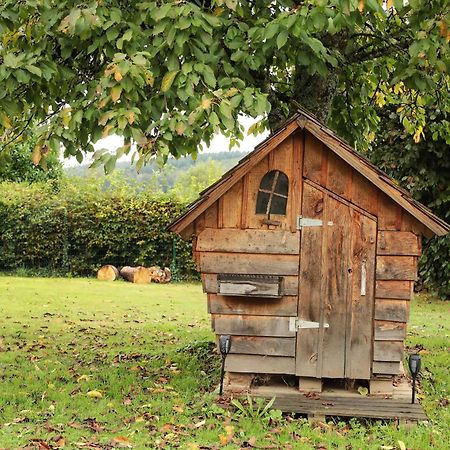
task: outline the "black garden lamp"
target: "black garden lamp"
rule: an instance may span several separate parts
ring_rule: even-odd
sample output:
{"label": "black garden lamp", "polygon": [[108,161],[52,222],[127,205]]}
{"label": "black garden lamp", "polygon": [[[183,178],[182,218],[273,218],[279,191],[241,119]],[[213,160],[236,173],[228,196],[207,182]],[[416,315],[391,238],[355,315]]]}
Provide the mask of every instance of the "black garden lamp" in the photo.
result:
{"label": "black garden lamp", "polygon": [[219,338],[219,349],[222,357],[221,372],[220,388],[219,393],[222,397],[223,391],[224,372],[225,370],[225,361],[226,357],[230,351],[231,347],[231,336],[229,335],[221,335]]}
{"label": "black garden lamp", "polygon": [[412,404],[414,404],[415,400],[416,383],[416,379],[420,371],[421,367],[421,356],[417,354],[410,354],[408,363],[410,372],[413,379],[412,398]]}

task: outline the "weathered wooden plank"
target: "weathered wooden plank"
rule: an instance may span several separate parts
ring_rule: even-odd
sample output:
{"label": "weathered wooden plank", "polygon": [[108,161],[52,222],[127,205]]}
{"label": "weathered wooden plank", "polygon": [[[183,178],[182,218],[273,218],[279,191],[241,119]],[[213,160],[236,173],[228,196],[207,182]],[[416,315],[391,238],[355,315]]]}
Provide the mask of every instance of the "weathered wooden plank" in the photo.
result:
{"label": "weathered wooden plank", "polygon": [[374,297],[375,251],[377,226],[375,221],[353,209],[352,212],[351,247],[351,260],[349,279],[350,287],[348,291],[347,308],[345,371],[345,377],[352,379],[369,379],[371,374],[371,356],[369,351],[372,338],[372,316]]}
{"label": "weathered wooden plank", "polygon": [[412,232],[404,231],[379,231],[378,236],[377,255],[392,255],[415,256],[420,256],[420,246],[419,237]]}
{"label": "weathered wooden plank", "polygon": [[312,133],[305,132],[305,138],[304,161],[303,174],[306,178],[315,182],[321,185],[322,161],[322,155],[325,151],[324,147],[321,141],[311,134]]}
{"label": "weathered wooden plank", "polygon": [[[283,276],[282,287],[282,291],[283,295],[288,296],[298,296],[298,278],[295,276]],[[209,293],[218,293],[217,274],[202,274],[202,278],[203,288],[204,292]]]}
{"label": "weathered wooden plank", "polygon": [[279,374],[295,374],[295,358],[287,357],[264,356],[254,355],[230,354],[226,357],[225,370],[233,372]]}
{"label": "weathered wooden plank", "polygon": [[293,233],[287,230],[259,230],[249,229],[245,230],[237,229],[223,229],[219,230],[206,228],[198,237],[197,251],[204,251],[234,252],[243,253],[287,254],[299,254],[299,232]]}
{"label": "weathered wooden plank", "polygon": [[243,187],[243,183],[240,179],[234,186],[221,197],[221,218],[222,224],[224,228],[240,228],[241,222],[242,193]]}
{"label": "weathered wooden plank", "polygon": [[230,354],[262,355],[269,356],[284,356],[295,357],[295,338],[264,337],[246,336],[233,336],[232,338]]}
{"label": "weathered wooden plank", "polygon": [[259,299],[243,297],[232,297],[213,294],[208,294],[208,311],[213,314],[235,314],[242,315],[265,316],[296,316],[297,312],[297,296],[285,296],[279,299]]}
{"label": "weathered wooden plank", "polygon": [[372,370],[374,374],[387,375],[397,375],[401,373],[401,367],[399,362],[389,362],[377,361],[373,361],[372,366]]}
{"label": "weathered wooden plank", "polygon": [[417,272],[416,266],[417,258],[413,256],[396,256],[380,255],[377,256],[376,271],[376,276],[377,280],[416,280]]}
{"label": "weathered wooden plank", "polygon": [[407,322],[409,313],[409,302],[405,300],[391,299],[378,299],[378,297],[375,301],[375,313],[374,318],[378,320],[384,320],[396,322]]}
{"label": "weathered wooden plank", "polygon": [[268,316],[230,315],[220,315],[212,314],[212,321],[213,329],[216,334],[244,335],[249,336],[288,337],[295,337],[295,331],[289,331],[289,317]]}
{"label": "weathered wooden plank", "polygon": [[297,216],[302,214],[302,209],[301,204],[303,184],[302,181],[304,145],[304,132],[296,132],[293,136],[293,151],[290,188],[289,197],[288,201],[291,202],[290,217],[290,226],[292,232],[297,232],[296,228]]}
{"label": "weathered wooden plank", "polygon": [[241,217],[240,228],[243,229],[247,229],[248,227],[248,212],[249,184],[249,176],[247,173],[242,179],[242,192]]}
{"label": "weathered wooden plank", "polygon": [[[309,398],[305,396],[300,397],[284,396],[277,395],[273,407],[284,412],[297,413],[311,415],[355,417],[381,419],[396,419],[421,420],[428,420],[419,404],[413,404],[383,398],[382,404],[374,404],[375,397],[367,397],[366,403],[358,402],[356,398],[351,397],[352,403],[341,403],[339,397],[333,396],[325,397],[323,393],[320,396],[320,401],[314,400],[316,397]],[[273,397],[267,396],[267,400]]]}
{"label": "weathered wooden plank", "polygon": [[272,255],[269,257],[263,254],[236,254],[216,252],[200,252],[200,268],[203,273],[222,273],[245,274],[290,275],[297,275],[298,271],[298,257],[294,255]]}
{"label": "weathered wooden plank", "polygon": [[378,224],[379,230],[400,230],[401,226],[401,220],[402,210],[400,206],[390,198],[382,192],[378,190]]}
{"label": "weathered wooden plank", "polygon": [[347,200],[351,200],[352,184],[352,174],[353,170],[351,166],[333,152],[327,149],[328,153],[328,170],[327,183],[326,188]]}
{"label": "weathered wooden plank", "polygon": [[403,358],[404,345],[402,341],[375,341],[373,350],[374,354],[373,358],[377,361],[392,362],[401,362]]}
{"label": "weathered wooden plank", "polygon": [[374,320],[374,339],[377,340],[395,341],[396,340],[402,341],[406,336],[406,323]]}
{"label": "weathered wooden plank", "polygon": [[360,174],[360,173],[353,169],[352,195],[351,198],[351,202],[355,204],[362,209],[370,213],[376,217],[378,213],[378,195],[377,188]]}
{"label": "weathered wooden plank", "polygon": [[412,297],[412,293],[413,285],[412,281],[392,280],[376,280],[375,295],[377,298],[396,299],[403,299],[408,300]]}
{"label": "weathered wooden plank", "polygon": [[217,201],[206,210],[204,214],[205,218],[205,227],[213,228],[217,228],[218,226],[218,201]]}
{"label": "weathered wooden plank", "polygon": [[325,196],[324,215],[325,224],[332,220],[333,226],[323,226],[322,267],[321,294],[322,299],[321,306],[321,322],[330,324],[328,329],[323,328],[319,329],[319,359],[318,363],[321,368],[321,377],[332,378],[345,378],[345,352],[346,332],[351,318],[347,313],[347,303],[350,292],[349,273],[351,238],[351,221],[350,208],[346,205],[329,196]]}
{"label": "weathered wooden plank", "polygon": [[201,233],[206,227],[205,222],[205,213],[201,213],[196,219],[194,223],[195,223],[195,234],[197,235]]}
{"label": "weathered wooden plank", "polygon": [[[246,176],[247,203],[246,208],[246,219],[245,217],[246,228],[267,229],[267,226],[262,226],[262,221],[267,218],[268,215],[256,214],[256,202],[260,183],[263,177],[269,170],[269,158],[267,156],[256,165]],[[245,202],[244,197],[243,200]]]}
{"label": "weathered wooden plank", "polygon": [[[322,237],[323,227],[304,227],[301,233],[301,245],[299,287],[299,301],[298,310],[300,319],[316,322],[320,321],[320,308],[321,298],[320,285],[322,273]],[[305,377],[313,377],[317,376],[318,342],[319,334],[317,329],[300,329],[297,334],[297,360],[296,374]],[[323,221],[324,194],[307,183],[303,183],[302,214],[307,217]],[[312,166],[310,170],[314,170],[314,175],[318,166]],[[311,164],[315,161],[311,159]]]}

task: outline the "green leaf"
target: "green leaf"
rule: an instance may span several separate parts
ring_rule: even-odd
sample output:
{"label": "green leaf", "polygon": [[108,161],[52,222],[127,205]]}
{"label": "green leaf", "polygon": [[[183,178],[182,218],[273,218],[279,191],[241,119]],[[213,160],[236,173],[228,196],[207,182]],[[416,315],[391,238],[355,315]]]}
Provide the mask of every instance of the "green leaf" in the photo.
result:
{"label": "green leaf", "polygon": [[287,30],[283,30],[278,34],[277,38],[276,43],[277,41],[277,48],[280,49],[286,44],[288,37],[288,32]]}
{"label": "green leaf", "polygon": [[177,74],[178,74],[179,70],[173,70],[175,71],[170,71],[165,74],[162,80],[161,87],[161,92],[168,92],[171,87],[174,81]]}
{"label": "green leaf", "polygon": [[217,81],[215,75],[213,71],[210,67],[205,65],[203,68],[202,72],[205,83],[212,88],[215,88]]}
{"label": "green leaf", "polygon": [[270,23],[266,29],[264,33],[264,35],[265,39],[269,40],[273,38],[277,33],[279,29],[279,24],[277,23]]}
{"label": "green leaf", "polygon": [[120,98],[122,91],[122,87],[119,85],[115,85],[111,90],[111,98],[114,103],[116,103]]}
{"label": "green leaf", "polygon": [[136,54],[138,55],[134,55],[132,58],[133,63],[140,66],[146,66],[148,61],[147,60],[142,54]]}
{"label": "green leaf", "polygon": [[6,54],[3,58],[3,65],[4,63],[5,67],[9,67],[14,69],[19,67],[20,66],[21,58],[17,57],[12,53],[6,53]]}
{"label": "green leaf", "polygon": [[24,66],[26,70],[27,70],[31,73],[40,77],[42,76],[42,71],[38,67],[29,64]]}
{"label": "green leaf", "polygon": [[229,101],[223,100],[222,101],[219,106],[219,111],[220,109],[221,114],[227,118],[232,119],[232,114],[231,103],[230,105]]}

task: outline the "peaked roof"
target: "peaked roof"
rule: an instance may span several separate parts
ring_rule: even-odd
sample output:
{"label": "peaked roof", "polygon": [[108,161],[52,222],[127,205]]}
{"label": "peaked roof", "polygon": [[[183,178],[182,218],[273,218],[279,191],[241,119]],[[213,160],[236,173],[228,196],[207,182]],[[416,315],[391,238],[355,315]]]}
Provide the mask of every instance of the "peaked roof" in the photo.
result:
{"label": "peaked roof", "polygon": [[425,206],[412,198],[408,192],[400,187],[385,173],[357,152],[348,144],[340,138],[330,129],[324,125],[310,113],[302,108],[298,108],[298,112],[289,119],[236,165],[222,176],[219,180],[202,192],[197,200],[190,204],[186,212],[169,225],[169,230],[180,233],[211,205],[216,201],[247,173],[278,145],[298,129],[304,129],[308,131],[325,144],[331,150],[408,212],[433,233],[440,236],[447,234],[450,230],[450,226],[434,214]]}

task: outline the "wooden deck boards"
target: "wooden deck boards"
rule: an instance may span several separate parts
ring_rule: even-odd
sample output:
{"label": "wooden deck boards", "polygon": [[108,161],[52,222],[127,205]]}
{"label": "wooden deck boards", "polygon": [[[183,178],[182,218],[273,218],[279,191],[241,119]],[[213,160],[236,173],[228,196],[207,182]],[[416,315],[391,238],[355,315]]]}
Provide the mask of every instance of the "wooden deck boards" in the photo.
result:
{"label": "wooden deck boards", "polygon": [[284,386],[262,386],[252,387],[250,394],[255,397],[262,397],[268,399],[276,397],[273,407],[282,411],[307,415],[308,417],[321,416],[355,417],[377,419],[397,419],[403,421],[420,422],[428,420],[419,402],[411,405],[411,390],[405,380],[399,386],[395,387],[392,398],[386,398],[382,396],[362,396],[358,393],[337,389],[330,390],[310,396],[300,393],[297,389]]}

